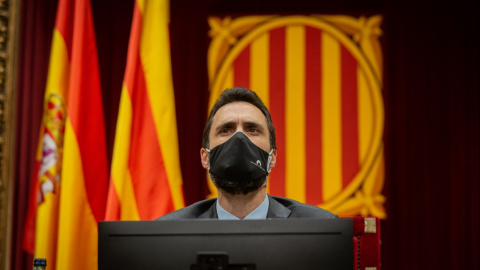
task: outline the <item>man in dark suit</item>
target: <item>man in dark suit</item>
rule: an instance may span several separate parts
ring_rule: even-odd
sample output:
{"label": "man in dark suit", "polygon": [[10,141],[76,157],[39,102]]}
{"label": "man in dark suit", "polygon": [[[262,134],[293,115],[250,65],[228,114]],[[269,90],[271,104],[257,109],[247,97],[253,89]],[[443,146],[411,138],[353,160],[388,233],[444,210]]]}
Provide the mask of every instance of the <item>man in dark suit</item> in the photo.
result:
{"label": "man in dark suit", "polygon": [[270,170],[275,167],[277,154],[275,138],[275,131],[269,111],[258,96],[254,92],[242,87],[236,87],[223,92],[212,108],[203,133],[202,149],[200,150],[202,166],[209,171],[209,175],[218,191],[218,198],[201,201],[161,217],[157,220],[192,219],[259,219],[282,218],[338,218],[333,214],[315,206],[303,204],[299,202],[285,198],[270,196],[266,193],[267,179]]}

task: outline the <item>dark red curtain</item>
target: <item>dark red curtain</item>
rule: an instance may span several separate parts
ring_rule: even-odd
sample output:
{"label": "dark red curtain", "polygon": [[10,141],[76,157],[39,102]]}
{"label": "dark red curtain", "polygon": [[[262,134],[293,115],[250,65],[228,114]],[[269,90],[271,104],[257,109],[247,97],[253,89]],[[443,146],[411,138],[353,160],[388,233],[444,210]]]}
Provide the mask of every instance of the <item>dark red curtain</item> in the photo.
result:
{"label": "dark red curtain", "polygon": [[[289,1],[173,0],[171,4],[171,43],[173,76],[176,102],[181,164],[187,205],[202,199],[206,195],[205,173],[199,161],[202,131],[207,113],[208,89],[206,62],[208,43],[207,16],[231,14],[306,14],[319,13],[361,15],[382,14],[384,18],[382,44],[385,58],[384,95],[386,124],[384,133],[386,168],[386,181],[384,190],[388,218],[382,221],[382,266],[386,269],[479,269],[479,89],[479,56],[478,1],[389,1],[385,0],[312,2],[305,0]],[[31,269],[31,258],[21,250],[21,245],[28,193],[32,176],[40,122],[51,38],[57,1],[41,0],[23,0],[22,4],[20,38],[16,160],[12,255],[13,269]],[[123,76],[133,5],[133,0],[116,1],[92,1],[99,55],[110,161],[113,147],[117,111]]]}
{"label": "dark red curtain", "polygon": [[383,223],[383,260],[388,269],[479,269],[479,143],[479,75],[479,43],[478,14],[472,10],[478,10],[478,2],[468,1],[445,1],[433,2],[399,1],[387,3],[385,8],[386,58],[386,82],[384,95],[386,114],[385,145],[386,155],[386,189],[388,218]]}

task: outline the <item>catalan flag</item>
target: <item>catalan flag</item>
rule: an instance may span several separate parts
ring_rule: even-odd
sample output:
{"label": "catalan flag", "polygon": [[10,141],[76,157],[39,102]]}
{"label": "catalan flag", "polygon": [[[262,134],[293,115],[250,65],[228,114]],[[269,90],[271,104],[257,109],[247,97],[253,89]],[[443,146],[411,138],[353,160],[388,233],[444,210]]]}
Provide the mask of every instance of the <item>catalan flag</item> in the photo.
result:
{"label": "catalan flag", "polygon": [[106,213],[106,220],[151,220],[184,206],[181,175],[179,161],[174,97],[171,73],[168,20],[169,9],[168,0],[137,0],[135,4],[128,51],[126,68],[120,102],[111,172],[111,176]]}
{"label": "catalan flag", "polygon": [[[56,21],[53,36],[48,76],[44,102],[44,111],[38,155],[38,172],[34,186],[33,201],[26,230],[26,237],[35,235],[35,241],[26,240],[26,249],[31,250],[34,241],[34,256],[46,258],[48,263],[48,269],[95,269],[97,265],[97,223],[104,218],[108,185],[108,171],[102,101],[95,35],[90,0],[59,0]],[[36,224],[35,233],[32,233],[32,224]]]}

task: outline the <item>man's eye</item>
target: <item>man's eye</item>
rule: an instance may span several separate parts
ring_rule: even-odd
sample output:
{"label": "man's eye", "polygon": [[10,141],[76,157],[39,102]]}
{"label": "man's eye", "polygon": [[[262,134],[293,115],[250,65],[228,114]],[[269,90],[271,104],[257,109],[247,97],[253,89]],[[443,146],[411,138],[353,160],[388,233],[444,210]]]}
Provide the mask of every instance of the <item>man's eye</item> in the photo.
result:
{"label": "man's eye", "polygon": [[250,128],[248,131],[251,133],[255,133],[259,131],[257,128]]}
{"label": "man's eye", "polygon": [[231,129],[225,128],[221,130],[220,133],[228,133],[230,130]]}

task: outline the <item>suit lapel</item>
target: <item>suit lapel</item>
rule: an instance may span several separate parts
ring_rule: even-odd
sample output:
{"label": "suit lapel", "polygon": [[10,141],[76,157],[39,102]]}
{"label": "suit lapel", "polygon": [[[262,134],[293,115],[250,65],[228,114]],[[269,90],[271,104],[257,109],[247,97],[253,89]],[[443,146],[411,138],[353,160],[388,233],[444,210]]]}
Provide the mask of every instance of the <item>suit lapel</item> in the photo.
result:
{"label": "suit lapel", "polygon": [[290,210],[277,201],[271,196],[267,195],[269,198],[269,208],[267,216],[267,219],[284,218],[288,218],[291,213],[291,210]]}
{"label": "suit lapel", "polygon": [[218,219],[218,215],[216,209],[216,200],[214,200],[214,201],[208,210],[204,212],[200,215],[199,214],[198,219]]}

